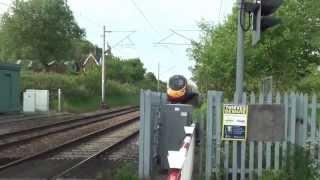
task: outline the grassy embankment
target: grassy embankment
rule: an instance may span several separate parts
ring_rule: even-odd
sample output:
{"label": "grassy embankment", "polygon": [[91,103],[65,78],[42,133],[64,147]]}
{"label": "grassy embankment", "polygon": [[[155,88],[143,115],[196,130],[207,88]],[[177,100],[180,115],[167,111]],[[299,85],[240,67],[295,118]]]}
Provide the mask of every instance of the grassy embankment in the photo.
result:
{"label": "grassy embankment", "polygon": [[[50,105],[51,109],[57,109],[57,92],[58,88],[62,88],[63,98],[63,111],[80,112],[91,111],[99,109],[100,105],[101,95],[101,83],[100,76],[99,72],[92,72],[78,75],[70,74],[42,73],[22,72],[22,92],[26,89],[48,89],[50,92]],[[139,90],[140,88],[136,85],[124,83],[120,83],[112,80],[108,80],[106,87],[106,101],[108,106],[112,107],[128,105],[137,105],[139,100]]]}

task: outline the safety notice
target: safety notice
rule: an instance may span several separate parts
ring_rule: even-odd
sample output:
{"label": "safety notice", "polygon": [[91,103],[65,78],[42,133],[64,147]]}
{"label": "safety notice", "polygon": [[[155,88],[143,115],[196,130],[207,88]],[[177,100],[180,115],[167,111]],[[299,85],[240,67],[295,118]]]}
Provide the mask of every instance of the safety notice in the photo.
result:
{"label": "safety notice", "polygon": [[223,110],[223,118],[222,135],[222,139],[225,140],[230,140],[245,141],[247,137],[247,128],[248,110],[248,106],[244,105],[239,105],[225,104]]}

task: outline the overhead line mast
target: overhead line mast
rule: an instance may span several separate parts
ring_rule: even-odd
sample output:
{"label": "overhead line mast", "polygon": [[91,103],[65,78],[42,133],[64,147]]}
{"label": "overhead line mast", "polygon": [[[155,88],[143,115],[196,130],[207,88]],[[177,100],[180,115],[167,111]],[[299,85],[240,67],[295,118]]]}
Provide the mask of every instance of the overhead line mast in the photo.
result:
{"label": "overhead line mast", "polygon": [[[106,84],[105,61],[105,57],[106,53],[109,55],[111,55],[111,47],[106,39],[106,33],[131,33],[126,36],[126,37],[122,39],[114,45],[116,46],[121,45],[119,44],[125,40],[125,39],[129,39],[132,34],[136,32],[137,31],[119,31],[121,30],[116,31],[106,30],[106,26],[103,26],[103,35],[102,33],[103,38],[102,49],[101,66],[102,70],[101,75],[101,107],[103,108],[107,108],[106,97],[105,99],[106,93]],[[106,43],[107,45],[107,50],[106,47]]]}

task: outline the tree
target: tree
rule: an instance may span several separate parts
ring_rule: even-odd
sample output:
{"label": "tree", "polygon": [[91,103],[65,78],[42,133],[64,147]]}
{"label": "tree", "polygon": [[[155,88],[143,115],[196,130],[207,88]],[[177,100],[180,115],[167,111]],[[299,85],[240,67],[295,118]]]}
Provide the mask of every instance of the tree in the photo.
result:
{"label": "tree", "polygon": [[75,39],[73,40],[72,41],[72,56],[71,56],[74,61],[78,71],[80,71],[82,68],[82,64],[83,66],[84,61],[88,56],[91,52],[94,55],[96,55],[95,52],[94,53],[96,47],[90,42],[86,40],[80,39]]}
{"label": "tree", "polygon": [[144,75],[146,71],[143,66],[144,66],[140,59],[136,58],[134,59],[129,59],[124,61],[124,71],[127,76],[129,82],[135,82],[140,81],[144,79]]}
{"label": "tree", "polygon": [[143,64],[140,59],[131,59],[123,60],[119,58],[110,55],[106,57],[106,68],[107,78],[119,81],[125,83],[133,83],[144,80],[144,75],[146,70],[144,69]]}
{"label": "tree", "polygon": [[147,81],[156,82],[157,80],[156,76],[151,72],[149,72],[145,74],[145,78]]}
{"label": "tree", "polygon": [[80,29],[75,21],[72,13],[69,7],[64,0],[30,0],[28,1],[17,1],[16,6],[2,16],[0,32],[0,59],[25,59],[38,60],[46,67],[49,62],[53,60],[58,61],[62,61],[72,59],[73,51],[72,47],[74,40],[83,38],[85,34],[84,30]]}
{"label": "tree", "polygon": [[[248,91],[258,91],[261,79],[267,76],[273,76],[275,87],[279,90],[284,90],[292,88],[297,88],[299,83],[313,72],[309,70],[320,64],[320,44],[318,40],[320,36],[320,11],[315,7],[320,7],[320,1],[314,0],[286,0],[277,13],[277,16],[282,19],[282,24],[278,27],[268,30],[264,33],[261,41],[255,49],[251,45],[251,32],[246,32],[245,53],[245,89]],[[235,8],[232,13],[223,24],[215,26],[211,26],[204,23],[200,23],[200,28],[204,31],[200,43],[194,43],[189,52],[191,59],[196,62],[193,72],[193,80],[197,83],[199,90],[203,92],[207,89],[212,89],[225,91],[227,96],[232,97],[235,87],[236,44],[237,24],[237,11]]]}

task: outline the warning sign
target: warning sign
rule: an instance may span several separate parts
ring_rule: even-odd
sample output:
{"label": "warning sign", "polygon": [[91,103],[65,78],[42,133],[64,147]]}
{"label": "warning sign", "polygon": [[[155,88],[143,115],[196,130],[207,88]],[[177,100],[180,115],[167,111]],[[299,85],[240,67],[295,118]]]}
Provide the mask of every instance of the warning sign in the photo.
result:
{"label": "warning sign", "polygon": [[248,110],[248,106],[244,105],[236,105],[226,104],[228,105],[224,105],[223,112],[223,118],[222,135],[222,139],[225,140],[232,140],[245,141],[247,137],[247,128]]}

